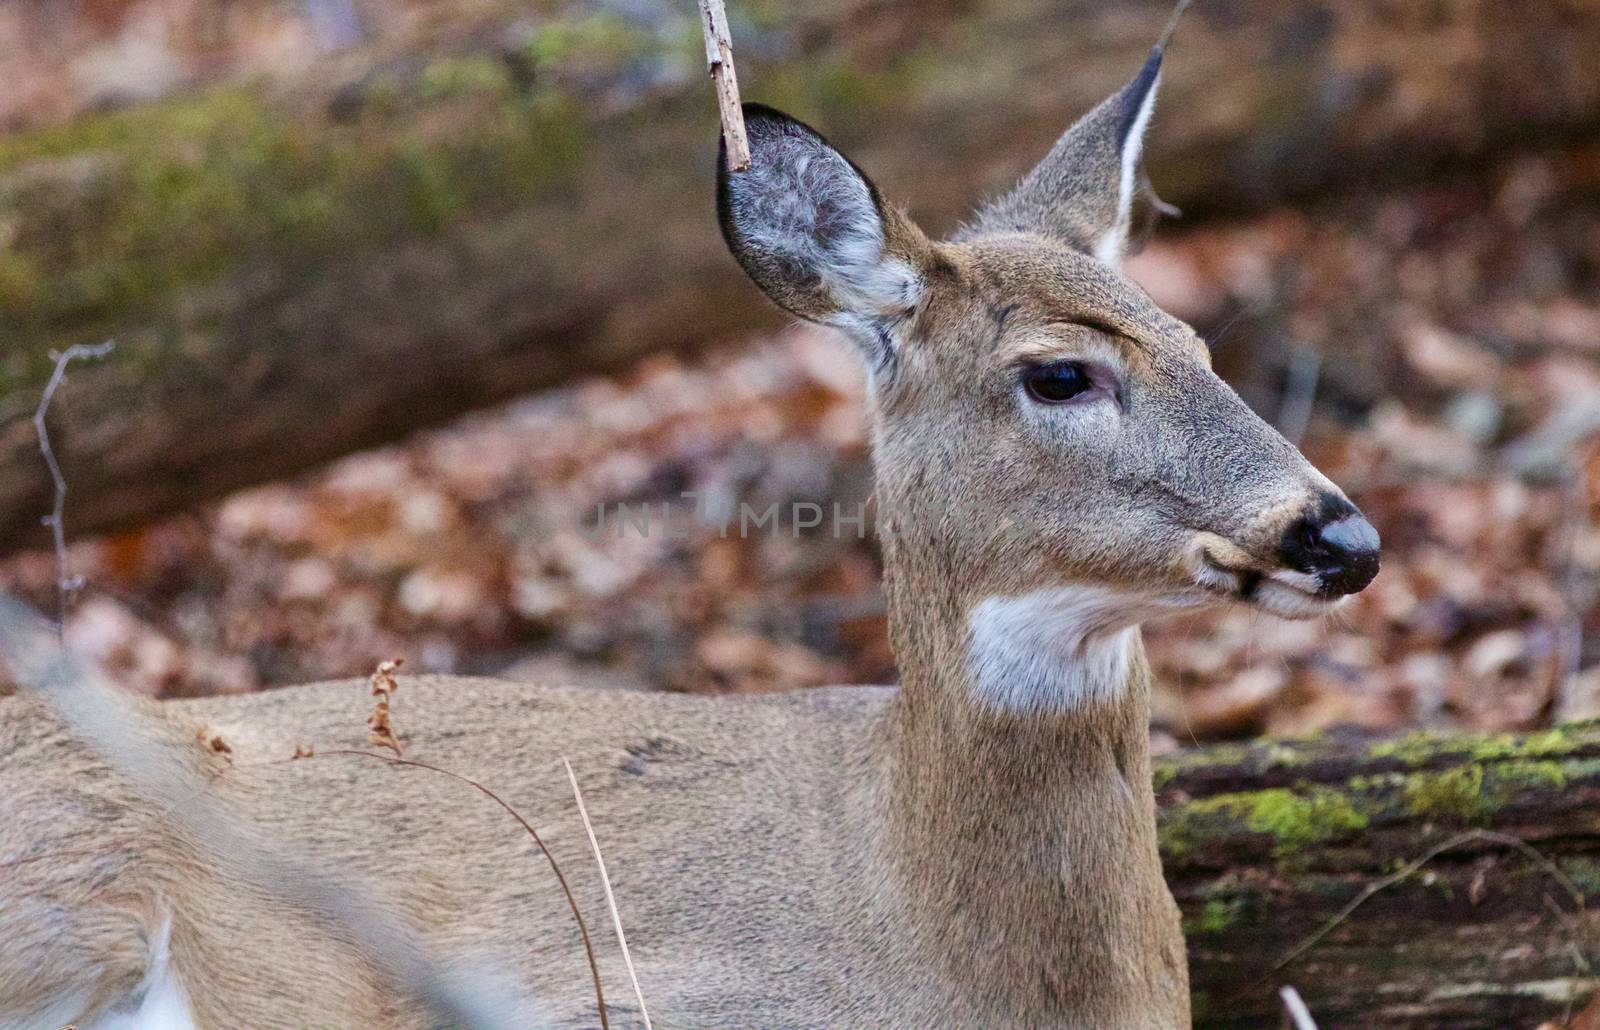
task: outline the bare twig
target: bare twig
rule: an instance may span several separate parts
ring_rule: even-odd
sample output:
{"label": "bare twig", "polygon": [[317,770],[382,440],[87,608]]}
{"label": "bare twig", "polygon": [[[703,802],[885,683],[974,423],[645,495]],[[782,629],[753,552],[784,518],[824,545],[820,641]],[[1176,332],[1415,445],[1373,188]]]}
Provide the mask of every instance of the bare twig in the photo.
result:
{"label": "bare twig", "polygon": [[738,173],[747,170],[751,160],[733,58],[730,35],[723,0],[699,0],[706,51],[708,71],[713,80],[716,91],[729,169]]}
{"label": "bare twig", "polygon": [[626,939],[610,880],[584,800],[573,770],[567,759],[563,755],[562,762],[570,781],[580,816],[586,830],[601,878],[604,891],[626,968],[632,984],[646,1030],[653,1030]]}
{"label": "bare twig", "polygon": [[[1376,894],[1408,878],[1442,854],[1470,843],[1483,842],[1513,848],[1526,856],[1555,881],[1571,898],[1579,912],[1578,926],[1584,925],[1585,901],[1583,893],[1563,871],[1548,858],[1521,838],[1513,835],[1487,830],[1470,830],[1449,838],[1395,872],[1370,883],[1321,927],[1288,952],[1271,967],[1270,972],[1276,972],[1288,966],[1315,946]],[[1587,962],[1580,959],[1578,965],[1581,971],[1588,972]],[[1582,956],[1581,944],[1577,952]]]}
{"label": "bare twig", "polygon": [[53,354],[55,366],[42,394],[33,418],[40,449],[53,481],[54,497],[52,512],[43,518],[42,523],[51,529],[56,556],[59,615],[57,630],[58,640],[64,639],[65,628],[71,596],[81,584],[69,571],[63,521],[67,488],[67,484],[50,442],[46,422],[49,407],[70,363],[76,359],[98,359],[110,353],[115,346],[111,340],[98,345],[77,344],[58,354]]}
{"label": "bare twig", "polygon": [[1297,990],[1291,986],[1286,986],[1280,989],[1279,994],[1285,1008],[1285,1024],[1293,1030],[1319,1030],[1307,1006]]}
{"label": "bare twig", "polygon": [[609,1022],[598,965],[587,926],[568,882],[557,861],[531,823],[518,811],[495,792],[478,781],[450,770],[421,761],[396,757],[355,749],[336,749],[315,752],[315,759],[330,756],[348,756],[368,758],[400,766],[419,768],[452,778],[477,790],[495,802],[518,822],[534,842],[545,858],[560,885],[578,928],[586,954],[592,977],[601,1030],[609,1030]]}
{"label": "bare twig", "polygon": [[1164,49],[1169,45],[1179,23],[1190,4],[1192,0],[1178,0],[1158,40],[1157,48]]}

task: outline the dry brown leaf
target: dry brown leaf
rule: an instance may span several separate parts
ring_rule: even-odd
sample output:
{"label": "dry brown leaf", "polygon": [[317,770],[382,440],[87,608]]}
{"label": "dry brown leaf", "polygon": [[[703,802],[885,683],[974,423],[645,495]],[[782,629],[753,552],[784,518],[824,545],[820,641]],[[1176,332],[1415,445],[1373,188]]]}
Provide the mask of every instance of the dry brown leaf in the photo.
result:
{"label": "dry brown leaf", "polygon": [[395,674],[406,660],[402,657],[380,662],[369,678],[371,686],[371,691],[374,696],[389,696],[398,689],[398,684]]}
{"label": "dry brown leaf", "polygon": [[391,723],[391,696],[399,687],[394,673],[405,662],[402,657],[380,663],[370,677],[371,692],[377,699],[368,720],[369,733],[368,740],[371,745],[390,749],[398,756],[403,754],[402,744]]}
{"label": "dry brown leaf", "polygon": [[369,731],[368,742],[374,746],[384,747],[394,751],[396,755],[403,755],[403,750],[399,738],[395,735],[390,722],[390,709],[387,700],[380,700],[375,706],[368,720]]}

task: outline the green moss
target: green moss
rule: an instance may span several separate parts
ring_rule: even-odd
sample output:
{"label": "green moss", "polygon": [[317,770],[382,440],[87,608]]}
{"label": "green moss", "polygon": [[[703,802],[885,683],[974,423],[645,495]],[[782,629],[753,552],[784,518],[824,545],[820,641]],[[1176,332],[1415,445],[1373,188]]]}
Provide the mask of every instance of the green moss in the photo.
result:
{"label": "green moss", "polygon": [[1243,898],[1213,898],[1206,901],[1197,917],[1185,920],[1184,932],[1187,936],[1201,933],[1220,933],[1235,924],[1243,913],[1246,904]]}
{"label": "green moss", "polygon": [[[1508,770],[1521,769],[1524,776],[1551,776],[1557,764],[1570,776],[1576,762],[1591,764],[1600,773],[1600,760],[1574,756],[1600,748],[1600,722],[1573,723],[1524,736],[1508,734],[1447,734],[1424,730],[1374,744],[1367,750],[1370,759],[1414,769],[1432,765],[1452,766],[1467,762],[1490,764]],[[1217,745],[1164,758],[1158,762],[1162,786],[1187,774],[1213,768],[1262,770],[1293,770],[1314,764],[1330,754],[1329,746],[1315,739],[1277,739],[1254,745]],[[1351,780],[1351,787],[1375,790],[1404,784],[1405,771],[1371,773]],[[1545,763],[1541,771],[1528,763]]]}
{"label": "green moss", "polygon": [[[488,216],[525,204],[578,167],[584,154],[584,127],[573,103],[559,97],[508,97],[490,89],[489,58],[438,64],[410,86],[409,109],[337,119],[325,112],[296,110],[248,87],[219,88],[136,109],[86,116],[69,123],[0,140],[0,216],[12,223],[11,245],[0,250],[0,333],[37,351],[112,334],[123,342],[113,360],[128,361],[151,340],[182,333],[174,324],[177,293],[202,289],[244,268],[271,266],[288,275],[313,276],[321,261],[357,259],[405,240],[437,234],[463,215]],[[37,387],[31,370],[15,388]],[[140,337],[127,327],[142,323],[153,331]]]}
{"label": "green moss", "polygon": [[1402,794],[1402,803],[1409,814],[1422,819],[1443,819],[1468,823],[1481,821],[1494,806],[1485,799],[1483,790],[1484,770],[1480,765],[1472,764],[1448,770],[1437,775],[1421,773],[1407,776]]}
{"label": "green moss", "polygon": [[1192,802],[1163,813],[1160,827],[1162,848],[1174,859],[1190,853],[1203,837],[1217,830],[1220,824],[1236,822],[1248,831],[1273,836],[1275,856],[1288,857],[1311,846],[1354,834],[1368,826],[1369,816],[1358,810],[1351,797],[1340,791],[1318,785],[1294,790],[1279,788],[1223,795]]}
{"label": "green moss", "polygon": [[[492,223],[500,216],[565,193],[584,166],[595,117],[594,91],[631,81],[632,66],[644,62],[643,83],[654,82],[663,62],[678,62],[695,83],[703,60],[697,21],[687,8],[683,17],[655,27],[612,14],[549,18],[530,35],[524,55],[462,54],[434,58],[413,71],[392,65],[327,106],[308,107],[309,93],[278,94],[255,84],[229,84],[118,111],[98,113],[0,139],[0,220],[7,223],[7,245],[0,248],[0,337],[31,354],[114,335],[121,344],[111,362],[167,359],[223,342],[204,328],[215,310],[229,310],[235,281],[285,296],[327,271],[327,265],[380,259],[402,242],[454,232],[469,219]],[[791,91],[833,106],[891,103],[936,68],[927,57],[911,54],[891,62],[776,61],[774,79],[789,79]],[[607,120],[679,118],[712,132],[713,102],[708,89],[682,104],[651,103]],[[0,385],[26,393],[41,385],[32,365],[3,362]],[[769,2],[739,16],[793,24],[792,10]],[[622,137],[658,141],[663,131],[653,131]]]}
{"label": "green moss", "polygon": [[1597,764],[1594,760],[1561,762],[1550,760],[1535,761],[1529,760],[1496,763],[1488,768],[1489,782],[1495,791],[1503,790],[1548,788],[1560,790],[1568,784],[1569,772],[1582,776]]}
{"label": "green moss", "polygon": [[1401,791],[1401,804],[1406,813],[1416,818],[1478,824],[1485,822],[1501,807],[1520,793],[1538,789],[1560,790],[1574,778],[1600,774],[1600,761],[1588,758],[1562,761],[1529,759],[1492,761],[1478,759],[1438,773],[1422,772],[1363,778],[1375,784],[1386,779],[1398,780]]}
{"label": "green moss", "polygon": [[1356,810],[1348,797],[1339,791],[1319,787],[1302,794],[1284,789],[1262,790],[1243,796],[1249,799],[1245,823],[1252,831],[1269,833],[1279,839],[1280,847],[1292,849],[1327,840],[1366,828],[1368,818]]}
{"label": "green moss", "polygon": [[1474,761],[1439,773],[1420,772],[1403,775],[1401,803],[1408,814],[1422,819],[1438,819],[1466,823],[1482,823],[1518,794],[1533,790],[1561,790],[1573,779],[1600,774],[1600,759],[1576,759],[1567,761],[1543,760]]}
{"label": "green moss", "polygon": [[1521,736],[1510,734],[1468,734],[1456,736],[1420,731],[1374,745],[1368,753],[1373,759],[1393,759],[1404,765],[1419,766],[1445,758],[1463,758],[1477,762],[1569,756],[1579,746],[1595,743],[1592,723],[1579,723]]}

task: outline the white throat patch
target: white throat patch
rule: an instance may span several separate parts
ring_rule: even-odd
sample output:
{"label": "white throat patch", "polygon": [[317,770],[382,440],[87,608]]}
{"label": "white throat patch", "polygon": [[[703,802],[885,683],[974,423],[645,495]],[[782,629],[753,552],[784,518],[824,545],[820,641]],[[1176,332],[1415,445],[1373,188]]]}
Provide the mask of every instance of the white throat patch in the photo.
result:
{"label": "white throat patch", "polygon": [[1151,613],[1152,604],[1145,598],[1095,587],[1071,586],[1036,591],[1016,597],[990,596],[973,609],[969,621],[968,675],[975,699],[987,707],[1011,714],[1045,714],[1066,712],[1117,699],[1124,689],[1139,621]]}

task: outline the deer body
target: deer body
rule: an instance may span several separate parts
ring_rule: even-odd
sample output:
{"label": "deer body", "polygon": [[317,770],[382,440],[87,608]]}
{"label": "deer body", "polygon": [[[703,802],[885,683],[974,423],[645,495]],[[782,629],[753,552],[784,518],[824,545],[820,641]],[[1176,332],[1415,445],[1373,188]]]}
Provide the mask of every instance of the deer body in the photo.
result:
{"label": "deer body", "polygon": [[[661,1026],[1177,1028],[1190,1023],[1183,941],[1158,860],[1147,736],[1149,679],[1137,625],[1170,610],[1238,601],[1290,618],[1323,614],[1377,572],[1377,536],[1344,497],[1212,373],[1206,347],[1118,272],[1139,188],[1138,152],[1159,80],[1160,47],[1137,78],[1067,132],[1039,167],[950,242],[931,241],[814,131],[772,110],[747,107],[752,169],[720,176],[719,211],[732,253],[771,299],[799,316],[837,326],[860,347],[869,377],[890,632],[903,677],[899,688],[840,688],[749,699],[589,691],[441,677],[405,678],[395,709],[411,755],[483,782],[532,820],[566,871],[594,936],[610,1012],[621,1026],[637,1015],[560,756],[572,760],[596,826],[648,1003]],[[363,745],[364,686],[329,683],[250,696],[132,707],[111,722],[100,705],[44,688],[0,703],[0,1027],[116,1027],[152,998],[182,997],[194,1026],[426,1026],[440,1021],[418,982],[431,968],[509,970],[518,1025],[594,1026],[599,1023],[571,913],[526,835],[495,805],[448,777],[328,752]],[[259,844],[369,893],[375,904],[341,920],[338,888],[306,888]],[[26,664],[31,648],[0,628],[0,655]],[[196,730],[228,742],[228,758],[197,743]],[[219,814],[208,824],[187,818],[191,805]],[[427,962],[394,945],[414,937]],[[305,741],[318,757],[285,761]]]}
{"label": "deer body", "polygon": [[[978,717],[959,730],[968,740],[938,744],[956,726],[889,688],[846,688],[738,699],[646,695],[440,677],[404,677],[395,708],[412,754],[490,785],[535,824],[571,880],[594,935],[612,1018],[623,1026],[636,1011],[560,755],[573,762],[603,850],[648,1003],[660,1025],[841,1026],[1013,1025],[1167,1027],[1183,1023],[1188,1004],[1175,913],[1158,876],[1140,691],[1114,713],[1034,727],[1030,748],[1018,749],[1015,728]],[[15,868],[0,941],[0,985],[11,1004],[28,996],[19,974],[53,958],[52,977],[109,999],[132,992],[147,976],[162,924],[171,921],[170,960],[198,1026],[426,1026],[426,1019],[349,945],[257,889],[202,841],[190,840],[28,698],[0,700],[3,858],[69,853]],[[209,799],[236,813],[263,841],[367,886],[403,912],[436,957],[491,962],[516,973],[542,1026],[597,1026],[589,974],[572,916],[532,843],[498,806],[451,779],[326,751],[364,745],[365,681],[357,681],[162,705],[175,746],[208,768]],[[18,790],[10,771],[40,768],[51,754],[70,762],[40,785]],[[941,749],[984,756],[980,767],[940,764]],[[191,729],[227,741],[231,756],[210,755]],[[60,905],[62,880],[89,885],[69,908]],[[0,1026],[39,1026],[13,1007]],[[308,739],[325,754],[285,762]],[[1103,891],[1108,875],[1146,891]],[[1106,747],[1104,718],[1127,739]],[[1165,950],[1156,968],[1143,963],[1150,946]]]}

